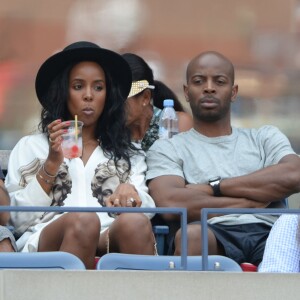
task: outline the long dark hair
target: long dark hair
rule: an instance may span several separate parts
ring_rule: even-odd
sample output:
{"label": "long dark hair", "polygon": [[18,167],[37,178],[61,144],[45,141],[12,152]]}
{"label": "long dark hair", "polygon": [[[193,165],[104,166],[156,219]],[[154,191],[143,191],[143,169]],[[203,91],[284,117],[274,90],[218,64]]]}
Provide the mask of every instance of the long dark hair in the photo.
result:
{"label": "long dark hair", "polygon": [[[126,171],[130,171],[131,167],[130,158],[136,148],[131,144],[130,133],[129,129],[125,126],[126,122],[125,111],[125,102],[120,91],[119,86],[114,85],[112,82],[111,76],[108,70],[104,70],[106,79],[106,99],[103,111],[97,123],[95,131],[95,136],[100,142],[104,153],[111,159],[113,159],[116,165],[118,160],[122,158],[128,163],[129,169]],[[48,131],[47,126],[53,121],[60,118],[64,121],[70,119],[70,115],[67,104],[69,97],[69,77],[71,69],[79,62],[74,62],[62,71],[52,82],[49,87],[47,92],[44,97],[44,103],[46,103],[42,109],[41,114],[41,120],[39,124],[40,131],[48,135]]]}
{"label": "long dark hair", "polygon": [[163,109],[163,100],[168,99],[174,99],[174,107],[176,111],[184,111],[183,107],[175,93],[165,84],[163,82],[155,80],[154,79],[153,71],[143,58],[135,54],[131,53],[126,53],[122,55],[122,56],[128,63],[132,72],[132,81],[147,80],[150,85],[154,85],[155,89],[151,91],[153,101],[153,105],[158,108]]}

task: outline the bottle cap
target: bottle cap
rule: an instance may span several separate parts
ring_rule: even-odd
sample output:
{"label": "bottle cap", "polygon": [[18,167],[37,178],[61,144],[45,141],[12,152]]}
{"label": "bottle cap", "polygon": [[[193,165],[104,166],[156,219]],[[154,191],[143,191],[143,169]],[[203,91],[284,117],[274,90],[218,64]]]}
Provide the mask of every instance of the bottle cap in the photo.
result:
{"label": "bottle cap", "polygon": [[174,104],[174,100],[172,99],[166,99],[163,101],[163,105],[164,107],[168,107],[172,106],[173,108]]}

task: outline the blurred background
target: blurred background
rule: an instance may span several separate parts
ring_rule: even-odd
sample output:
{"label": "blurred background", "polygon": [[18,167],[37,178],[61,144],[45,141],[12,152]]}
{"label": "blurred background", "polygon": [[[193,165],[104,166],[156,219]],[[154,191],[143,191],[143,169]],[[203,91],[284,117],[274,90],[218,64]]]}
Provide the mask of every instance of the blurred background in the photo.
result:
{"label": "blurred background", "polygon": [[185,71],[188,61],[202,51],[213,50],[221,52],[233,62],[236,68],[236,82],[239,86],[239,99],[233,106],[233,124],[237,126],[257,127],[263,124],[272,124],[279,127],[289,138],[296,152],[300,153],[299,115],[300,107],[300,0],[184,0],[52,0],[51,2],[42,0],[0,0],[0,149],[12,149],[20,137],[36,130],[41,108],[35,94],[34,85],[36,72],[43,61],[72,42],[80,40],[88,40],[121,53],[132,52],[139,54],[150,64],[154,71],[155,78],[163,81],[175,91],[188,111],[183,95],[182,86],[185,80]]}

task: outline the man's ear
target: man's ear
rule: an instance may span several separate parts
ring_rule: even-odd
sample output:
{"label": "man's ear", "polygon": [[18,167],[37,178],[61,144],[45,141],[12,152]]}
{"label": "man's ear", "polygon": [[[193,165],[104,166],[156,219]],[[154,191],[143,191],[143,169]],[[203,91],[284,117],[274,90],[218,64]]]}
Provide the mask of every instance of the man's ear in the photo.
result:
{"label": "man's ear", "polygon": [[188,90],[188,86],[184,84],[183,87],[185,97],[187,102],[189,102]]}
{"label": "man's ear", "polygon": [[231,98],[231,102],[233,102],[237,99],[238,91],[238,85],[233,85],[232,87]]}

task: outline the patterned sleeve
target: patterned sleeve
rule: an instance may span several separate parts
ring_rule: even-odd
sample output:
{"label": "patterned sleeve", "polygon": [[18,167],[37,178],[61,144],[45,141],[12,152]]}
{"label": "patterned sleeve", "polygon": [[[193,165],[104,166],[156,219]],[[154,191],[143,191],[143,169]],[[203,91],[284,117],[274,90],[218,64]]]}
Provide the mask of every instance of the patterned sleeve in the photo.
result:
{"label": "patterned sleeve", "polygon": [[298,215],[282,215],[274,224],[267,240],[263,258],[262,262],[259,268],[259,272],[299,272],[300,256],[300,223]]}
{"label": "patterned sleeve", "polygon": [[[40,165],[37,157],[41,155],[39,147],[34,138],[28,137],[23,137],[17,144],[12,151],[9,158],[8,171],[5,183],[7,189],[11,200],[11,205],[18,206],[49,206],[52,200],[44,191],[37,180],[35,175],[37,172]],[[21,233],[29,227],[33,221],[40,218],[43,213],[41,212],[11,212],[12,223],[15,227],[17,233]]]}

